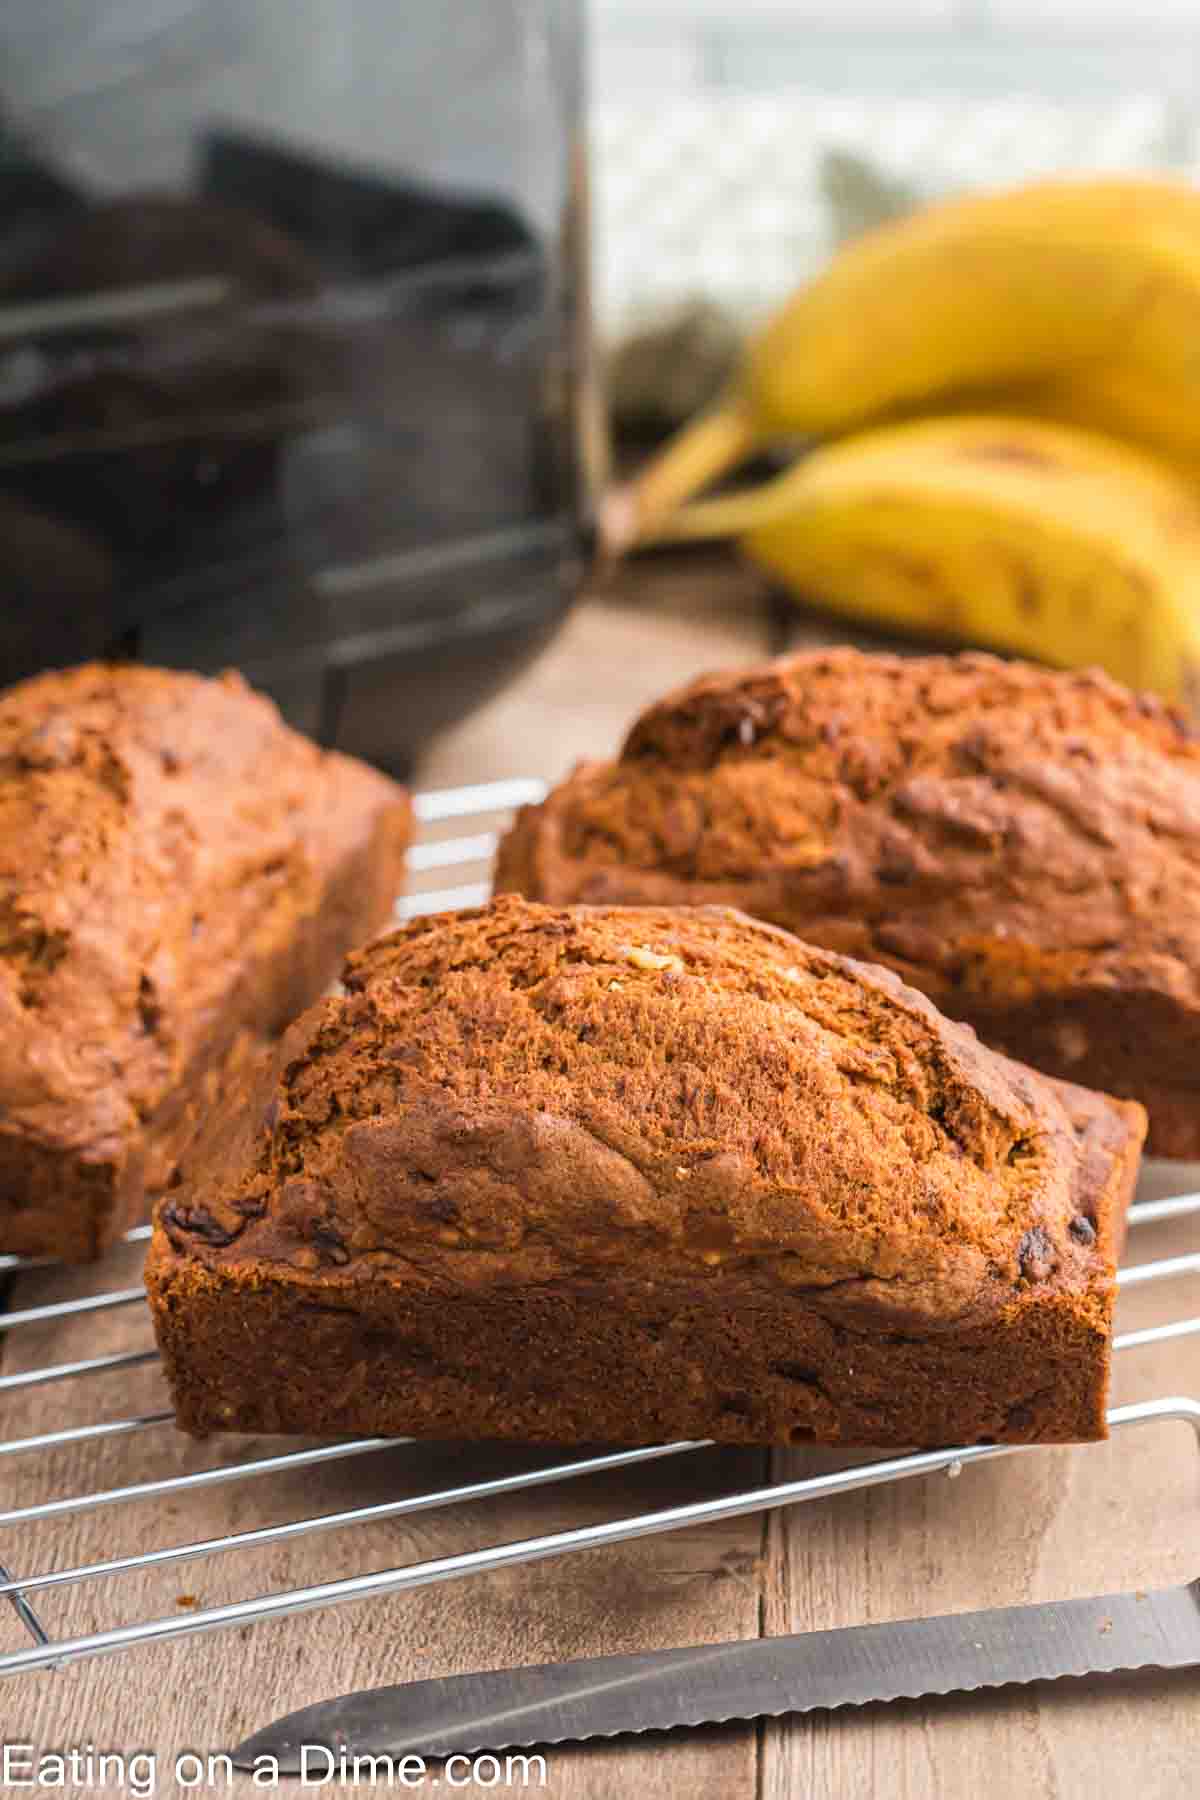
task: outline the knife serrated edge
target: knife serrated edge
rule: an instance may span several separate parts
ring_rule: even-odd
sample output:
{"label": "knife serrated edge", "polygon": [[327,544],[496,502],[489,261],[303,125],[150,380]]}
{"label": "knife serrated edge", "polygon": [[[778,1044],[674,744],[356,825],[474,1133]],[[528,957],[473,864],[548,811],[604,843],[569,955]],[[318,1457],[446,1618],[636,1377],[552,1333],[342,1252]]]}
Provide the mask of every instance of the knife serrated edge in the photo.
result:
{"label": "knife serrated edge", "polygon": [[[1099,1670],[1089,1667],[1064,1670],[1052,1676],[1036,1676],[1024,1681],[1011,1677],[1001,1680],[960,1681],[945,1686],[923,1685],[917,1689],[899,1687],[865,1701],[849,1699],[840,1701],[790,1705],[777,1708],[680,1718],[669,1727],[655,1726],[628,1727],[610,1731],[589,1730],[586,1741],[576,1736],[538,1738],[537,1742],[548,1746],[627,1736],[638,1736],[670,1730],[714,1727],[823,1712],[859,1710],[866,1706],[892,1704],[898,1701],[945,1697],[956,1694],[1025,1686],[1052,1685],[1062,1680],[1135,1673],[1156,1669],[1166,1672],[1178,1666],[1152,1660],[1144,1662],[1124,1662]],[[464,1753],[489,1749],[504,1749],[529,1743],[521,1738],[490,1737],[469,1745]]]}
{"label": "knife serrated edge", "polygon": [[486,1738],[456,1744],[453,1752],[440,1752],[435,1746],[402,1754],[422,1754],[437,1761],[444,1754],[465,1754],[536,1746],[557,1747],[562,1745],[614,1739],[621,1737],[655,1735],[671,1731],[754,1723],[758,1720],[804,1716],[813,1712],[839,1712],[906,1700],[913,1701],[1013,1687],[1052,1685],[1059,1681],[1135,1673],[1157,1669],[1167,1672],[1178,1665],[1153,1661],[1116,1664],[1101,1670],[1090,1668],[1064,1670],[1052,1676],[1039,1676],[1023,1681],[1011,1677],[997,1681],[956,1682],[946,1686],[923,1685],[918,1689],[900,1688],[862,1700],[848,1700],[790,1705],[778,1708],[678,1718],[670,1726],[631,1726],[610,1730],[589,1729],[585,1737],[577,1733],[535,1738],[489,1734]]}
{"label": "knife serrated edge", "polygon": [[[1052,1685],[1061,1680],[1076,1680],[1088,1677],[1138,1673],[1148,1669],[1171,1670],[1178,1665],[1153,1661],[1122,1663],[1099,1670],[1089,1667],[1064,1670],[1052,1676],[1039,1676],[1023,1681],[1011,1677],[997,1681],[956,1682],[945,1686],[923,1685],[918,1689],[898,1688],[865,1700],[848,1700],[791,1705],[773,1709],[757,1708],[753,1711],[679,1718],[669,1726],[654,1725],[625,1727],[609,1731],[590,1729],[585,1738],[577,1734],[531,1738],[488,1734],[487,1738],[465,1743],[446,1754],[464,1754],[529,1746],[534,1743],[548,1747],[681,1730],[752,1723],[758,1720],[803,1716],[813,1712],[837,1712],[877,1705],[888,1705],[903,1700],[917,1700],[1014,1687]],[[442,1754],[434,1746],[422,1753],[436,1760]]]}
{"label": "knife serrated edge", "polygon": [[[438,1747],[436,1736],[420,1747],[416,1744],[392,1754],[420,1754],[436,1760],[452,1755],[543,1745],[549,1747],[708,1726],[716,1727],[825,1712],[856,1710],[864,1706],[945,1697],[955,1694],[1000,1690],[1009,1687],[1053,1685],[1059,1681],[1159,1670],[1165,1672],[1195,1665],[1147,1655],[1100,1665],[1090,1659],[1046,1674],[1036,1674],[1024,1679],[1010,1674],[994,1680],[982,1671],[978,1679],[938,1683],[934,1680],[896,1686],[865,1697],[790,1703],[776,1707],[763,1706],[747,1711],[680,1716],[665,1724],[629,1725],[607,1730],[591,1728],[585,1733],[575,1732],[535,1736],[502,1726],[479,1739],[456,1739],[452,1749]],[[1146,1599],[1189,1596],[1200,1607],[1200,1580],[1148,1594]],[[1034,1602],[1027,1605],[988,1610],[1003,1613],[1038,1612],[1043,1607],[1053,1607],[1056,1602]],[[523,1714],[541,1710],[546,1703],[540,1700],[519,1708],[515,1707],[499,1716],[516,1721]],[[1085,1597],[1084,1602],[1098,1606],[1130,1598],[1126,1593]],[[880,1630],[924,1622],[910,1618],[881,1623]],[[233,1752],[235,1767],[252,1767],[250,1760],[237,1761],[246,1745]],[[303,1743],[320,1748],[321,1738],[296,1738],[295,1747]],[[321,1711],[325,1702],[288,1716],[298,1718],[308,1711]],[[771,1644],[771,1638],[744,1640],[748,1644]],[[951,1620],[971,1614],[944,1615]],[[448,1676],[442,1679],[452,1682],[462,1677]],[[286,1748],[286,1739],[276,1747]],[[839,1628],[851,1632],[861,1628]]]}

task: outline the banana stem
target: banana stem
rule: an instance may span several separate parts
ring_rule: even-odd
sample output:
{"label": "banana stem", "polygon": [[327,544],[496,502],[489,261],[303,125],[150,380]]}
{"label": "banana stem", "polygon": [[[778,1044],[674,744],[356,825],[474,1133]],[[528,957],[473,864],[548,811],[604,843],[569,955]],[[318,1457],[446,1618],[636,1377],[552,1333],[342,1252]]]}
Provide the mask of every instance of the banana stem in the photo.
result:
{"label": "banana stem", "polygon": [[760,441],[760,433],[742,400],[733,394],[681,430],[621,497],[609,516],[608,548],[616,553],[653,539],[661,525],[682,503],[749,454]]}
{"label": "banana stem", "polygon": [[678,509],[638,536],[639,546],[702,540],[735,538],[796,513],[801,503],[794,474],[784,478],[707,501],[696,502]]}

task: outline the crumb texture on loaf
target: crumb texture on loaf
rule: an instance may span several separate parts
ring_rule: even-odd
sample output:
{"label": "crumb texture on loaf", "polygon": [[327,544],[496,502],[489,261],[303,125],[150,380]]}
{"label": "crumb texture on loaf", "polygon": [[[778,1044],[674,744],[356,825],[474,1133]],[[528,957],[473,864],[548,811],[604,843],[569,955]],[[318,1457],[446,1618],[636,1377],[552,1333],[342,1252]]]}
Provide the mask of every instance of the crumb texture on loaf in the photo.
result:
{"label": "crumb texture on loaf", "polygon": [[[383,775],[317,747],[284,725],[275,706],[231,673],[216,680],[133,665],[94,665],[40,675],[0,695],[0,1238],[3,1246],[86,1254],[104,1213],[167,1180],[204,1084],[231,1061],[243,1030],[269,1038],[315,998],[359,935],[384,923],[399,882],[410,816],[405,794]],[[67,1243],[55,1242],[55,1213]],[[90,1198],[76,1218],[81,1189]]]}
{"label": "crumb texture on loaf", "polygon": [[1151,1111],[1151,1147],[1169,1155],[1200,1156],[1200,742],[1191,723],[1154,697],[1134,695],[1099,672],[1064,673],[982,655],[898,657],[834,648],[702,678],[650,708],[633,726],[617,761],[582,766],[539,807],[526,809],[501,849],[497,887],[549,902],[730,903],[836,950],[888,965],[998,1046],[1052,1073],[1146,1101]]}
{"label": "crumb texture on loaf", "polygon": [[[294,1307],[343,1316],[389,1292],[410,1323],[428,1308],[468,1345],[509,1315],[561,1311],[594,1340],[591,1370],[646,1305],[710,1332],[735,1298],[729,1329],[744,1331],[763,1314],[759,1351],[787,1360],[796,1320],[825,1335],[945,1346],[972,1337],[978,1358],[999,1328],[1077,1338],[1086,1399],[1051,1380],[1038,1430],[1059,1406],[1057,1435],[1095,1435],[1102,1397],[1120,1216],[1142,1129],[1141,1112],[1043,1078],[990,1052],[886,971],[862,966],[725,909],[546,908],[508,897],[481,911],[419,920],[350,958],[343,995],[312,1011],[292,1029],[234,1128],[224,1120],[212,1163],[160,1205],[149,1281],[183,1418],[195,1427],[220,1423],[237,1370],[205,1382],[212,1406],[188,1409],[195,1364],[180,1352],[210,1304],[234,1343],[239,1301],[286,1290]],[[562,1435],[510,1394],[483,1435]],[[686,1420],[610,1414],[591,1415],[591,1436],[636,1437]],[[884,1442],[937,1438],[938,1396],[926,1383],[928,1417],[876,1429]],[[268,1384],[259,1418],[302,1429]],[[779,1437],[750,1407],[734,1437]],[[625,1385],[634,1391],[646,1372],[634,1361]]]}

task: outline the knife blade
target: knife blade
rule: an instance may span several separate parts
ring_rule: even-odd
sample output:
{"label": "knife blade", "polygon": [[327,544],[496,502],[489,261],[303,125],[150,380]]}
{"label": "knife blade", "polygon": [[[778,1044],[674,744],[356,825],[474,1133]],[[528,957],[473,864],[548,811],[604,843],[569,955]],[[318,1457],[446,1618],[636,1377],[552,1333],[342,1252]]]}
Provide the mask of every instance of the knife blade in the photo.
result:
{"label": "knife blade", "polygon": [[341,1757],[419,1754],[430,1758],[848,1706],[1149,1667],[1171,1670],[1200,1666],[1200,1586],[1199,1582],[1162,1590],[1108,1595],[742,1641],[446,1677],[368,1690],[305,1707],[246,1739],[231,1755],[236,1767],[253,1770],[256,1758],[273,1757],[281,1773],[301,1773],[301,1748]]}

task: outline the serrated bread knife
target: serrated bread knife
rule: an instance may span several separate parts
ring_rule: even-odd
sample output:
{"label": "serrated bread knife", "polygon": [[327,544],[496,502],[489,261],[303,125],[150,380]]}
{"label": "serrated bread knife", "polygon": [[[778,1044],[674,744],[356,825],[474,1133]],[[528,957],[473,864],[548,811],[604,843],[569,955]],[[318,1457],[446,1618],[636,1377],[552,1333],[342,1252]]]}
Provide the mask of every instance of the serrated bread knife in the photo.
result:
{"label": "serrated bread knife", "polygon": [[421,1681],[360,1692],[303,1708],[246,1740],[232,1755],[236,1766],[252,1770],[258,1757],[274,1757],[280,1773],[302,1773],[302,1749],[344,1756],[446,1756],[841,1707],[1143,1668],[1170,1670],[1200,1667],[1200,1585],[1199,1581],[1175,1588],[1045,1603],[641,1654],[612,1656]]}

